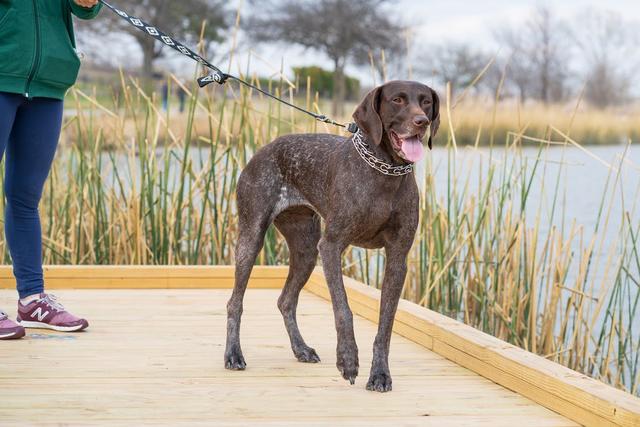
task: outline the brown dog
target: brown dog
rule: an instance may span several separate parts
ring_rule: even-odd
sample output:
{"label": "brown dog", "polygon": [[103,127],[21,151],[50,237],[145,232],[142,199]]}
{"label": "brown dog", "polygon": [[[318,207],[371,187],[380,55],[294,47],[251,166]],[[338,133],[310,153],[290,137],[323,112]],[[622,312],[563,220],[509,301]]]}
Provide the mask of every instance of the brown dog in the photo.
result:
{"label": "brown dog", "polygon": [[[320,360],[314,349],[306,345],[297,326],[296,311],[299,294],[313,270],[319,251],[332,300],[337,332],[337,366],[343,377],[353,384],[358,372],[358,351],[354,335],[352,317],[342,279],[341,256],[349,244],[367,248],[386,248],[386,267],[382,290],[379,326],[373,349],[374,355],[367,389],[383,392],[391,390],[392,382],[388,365],[388,354],[394,318],[407,270],[406,259],[413,242],[418,222],[419,193],[411,166],[423,155],[422,140],[429,128],[428,147],[439,126],[439,100],[435,91],[418,82],[394,81],[377,88],[368,94],[353,115],[360,131],[350,139],[328,134],[307,134],[283,136],[258,151],[241,174],[237,189],[239,228],[236,256],[235,286],[228,304],[228,317],[225,368],[241,371],[246,366],[240,347],[239,332],[243,298],[252,267],[263,243],[265,233],[272,221],[286,239],[290,253],[290,270],[278,303],[289,335],[294,356],[301,362],[316,362]],[[321,216],[325,222],[325,231],[321,232]]]}

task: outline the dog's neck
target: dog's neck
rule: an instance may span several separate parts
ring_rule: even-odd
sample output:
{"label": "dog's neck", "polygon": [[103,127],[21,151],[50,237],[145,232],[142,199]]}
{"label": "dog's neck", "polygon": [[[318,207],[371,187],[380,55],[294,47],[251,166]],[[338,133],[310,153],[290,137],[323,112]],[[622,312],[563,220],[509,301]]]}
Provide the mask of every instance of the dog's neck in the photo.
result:
{"label": "dog's neck", "polygon": [[404,161],[394,154],[388,134],[384,131],[380,144],[375,144],[372,140],[367,134],[363,132],[364,138],[366,142],[368,147],[376,156],[379,159],[394,166],[406,166],[408,163]]}
{"label": "dog's neck", "polygon": [[366,133],[360,130],[352,138],[352,144],[362,161],[369,167],[376,170],[384,175],[391,176],[403,176],[413,172],[413,164],[409,164],[398,160],[389,152],[391,143],[384,140],[388,136],[384,135],[383,140],[379,145],[373,143]]}

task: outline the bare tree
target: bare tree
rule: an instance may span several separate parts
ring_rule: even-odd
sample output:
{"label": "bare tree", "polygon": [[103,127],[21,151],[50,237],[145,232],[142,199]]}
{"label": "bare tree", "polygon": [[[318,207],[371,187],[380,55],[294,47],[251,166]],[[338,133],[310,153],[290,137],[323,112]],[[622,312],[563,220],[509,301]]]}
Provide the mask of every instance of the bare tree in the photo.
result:
{"label": "bare tree", "polygon": [[555,18],[549,8],[539,7],[529,21],[529,34],[533,37],[532,44],[532,59],[537,78],[536,82],[539,99],[546,103],[565,99],[568,93],[568,80],[569,76],[567,65],[570,61],[570,49],[568,45],[569,35],[566,25],[561,21]]}
{"label": "bare tree", "polygon": [[504,28],[494,33],[494,37],[499,45],[506,52],[507,81],[518,93],[523,102],[528,96],[546,103],[563,100],[569,93],[569,76],[567,65],[570,60],[570,49],[567,41],[569,40],[565,25],[553,16],[551,10],[545,7],[538,7],[524,24]]}
{"label": "bare tree", "polygon": [[[207,24],[203,36],[207,43],[221,41],[222,32],[228,27],[229,15],[226,4],[223,0],[183,0],[179,1],[165,0],[139,0],[122,6],[127,12],[144,20],[186,43],[194,44],[199,38],[203,23]],[[138,44],[143,54],[142,63],[142,76],[149,81],[153,75],[153,62],[163,56],[166,51],[163,43],[157,41],[137,28],[130,25],[115,14],[105,13],[105,17],[108,21],[107,25],[101,20],[90,21],[80,28],[107,36],[113,32],[121,32],[129,34]]]}
{"label": "bare tree", "polygon": [[533,77],[530,71],[530,60],[526,51],[525,46],[524,34],[516,27],[506,27],[495,32],[494,36],[500,48],[507,55],[499,61],[502,69],[506,70],[507,82],[511,89],[516,92],[521,102],[525,102],[532,95]]}
{"label": "bare tree", "polygon": [[440,84],[445,85],[451,83],[452,93],[459,89],[463,89],[470,85],[473,81],[489,62],[491,57],[483,52],[474,48],[468,44],[456,42],[451,42],[432,47],[428,49],[429,54],[421,55],[418,61],[417,71],[421,74],[426,75],[432,75],[438,79]]}
{"label": "bare tree", "polygon": [[272,0],[260,2],[260,13],[253,13],[246,26],[247,33],[255,42],[286,42],[295,44],[324,53],[333,62],[334,74],[333,115],[343,115],[343,104],[346,92],[345,77],[345,67],[349,61],[357,65],[369,64],[369,55],[372,51],[376,56],[383,48],[387,57],[395,55],[402,44],[402,26],[392,19],[393,14],[387,12],[385,6],[391,4],[394,0]]}
{"label": "bare tree", "polygon": [[630,86],[639,63],[637,51],[638,39],[637,32],[631,23],[625,22],[621,16],[613,12],[605,12],[589,9],[578,16],[577,22],[581,23],[573,31],[573,37],[585,63],[585,79],[587,83],[585,93],[586,100],[596,106],[602,108],[627,101]]}

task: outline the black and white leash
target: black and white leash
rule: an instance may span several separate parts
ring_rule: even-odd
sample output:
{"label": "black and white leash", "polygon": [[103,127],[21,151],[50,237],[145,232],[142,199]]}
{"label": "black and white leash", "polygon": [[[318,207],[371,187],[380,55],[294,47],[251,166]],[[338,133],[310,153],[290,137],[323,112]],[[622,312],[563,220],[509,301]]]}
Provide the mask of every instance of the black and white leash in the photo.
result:
{"label": "black and white leash", "polygon": [[356,133],[359,129],[355,123],[342,124],[331,119],[326,116],[309,111],[295,105],[268,92],[248,82],[230,74],[225,73],[220,69],[186,46],[165,33],[156,27],[115,7],[104,0],[100,0],[101,3],[133,26],[146,33],[150,36],[158,40],[167,46],[177,51],[211,70],[210,74],[197,80],[200,87],[204,87],[211,83],[223,84],[230,79],[235,81],[261,93],[266,96],[308,115],[321,122],[330,124],[344,128],[352,133]]}

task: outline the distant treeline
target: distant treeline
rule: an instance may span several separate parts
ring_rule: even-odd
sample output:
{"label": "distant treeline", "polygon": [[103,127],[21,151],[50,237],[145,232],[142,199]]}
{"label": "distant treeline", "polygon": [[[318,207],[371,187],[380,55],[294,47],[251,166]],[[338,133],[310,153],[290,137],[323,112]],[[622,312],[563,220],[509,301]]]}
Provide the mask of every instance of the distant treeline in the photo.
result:
{"label": "distant treeline", "polygon": [[[317,93],[320,98],[329,99],[333,97],[335,93],[335,73],[318,66],[305,66],[303,67],[292,67],[293,79],[296,83],[296,94],[305,96],[308,90],[313,98]],[[346,76],[346,100],[355,101],[359,100],[361,93],[360,94],[361,85],[359,79],[350,76]],[[278,88],[278,80],[264,77],[258,78],[261,88],[272,88],[272,90]],[[308,87],[308,82],[310,85],[310,90]]]}
{"label": "distant treeline", "polygon": [[[310,82],[311,88],[310,88],[312,96],[317,92],[321,98],[332,98],[335,90],[335,82],[334,73],[317,66],[308,66],[304,67],[294,67],[293,71],[299,84],[300,92],[307,92],[307,82]],[[346,76],[346,100],[358,100],[360,96],[360,82],[357,78]]]}
{"label": "distant treeline", "polygon": [[[345,74],[349,67],[370,68],[377,81],[409,77],[430,82],[442,92],[448,83],[453,94],[473,86],[472,91],[525,101],[532,100],[546,104],[561,103],[579,98],[598,108],[622,105],[638,99],[639,86],[636,77],[640,60],[638,23],[606,9],[576,8],[576,14],[569,19],[562,18],[552,6],[538,6],[526,18],[513,22],[494,22],[486,26],[491,38],[481,44],[474,40],[463,42],[440,40],[433,44],[410,36],[414,29],[397,14],[394,0],[248,0],[254,6],[242,12],[242,20],[236,22],[232,2],[221,0],[184,0],[177,2],[162,0],[148,0],[127,4],[127,11],[143,18],[199,49],[208,57],[218,62],[230,54],[229,46],[234,34],[240,34],[240,49],[246,44],[259,51],[261,45],[297,47],[319,54],[330,61],[331,72],[315,67],[301,67],[293,70],[303,86],[311,76],[312,90],[331,98],[334,115],[343,115],[344,100],[358,96],[359,83]],[[103,57],[103,61],[117,67],[131,58],[113,49],[104,49],[105,38],[128,36],[141,53],[140,69],[143,79],[151,80],[155,72],[155,63],[171,50],[113,14],[105,12],[100,19],[79,25],[79,32],[88,46],[93,60]]]}

